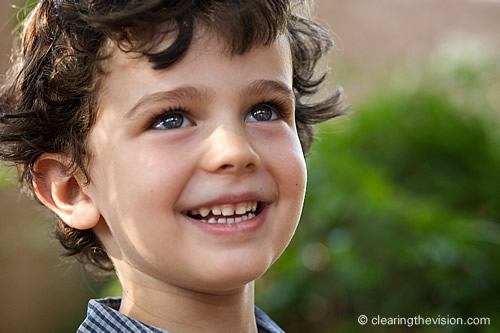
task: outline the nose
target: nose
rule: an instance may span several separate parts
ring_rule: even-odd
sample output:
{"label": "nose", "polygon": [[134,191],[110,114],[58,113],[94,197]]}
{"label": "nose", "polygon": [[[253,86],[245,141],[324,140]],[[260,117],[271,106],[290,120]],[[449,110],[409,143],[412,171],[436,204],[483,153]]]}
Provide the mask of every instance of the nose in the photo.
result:
{"label": "nose", "polygon": [[213,173],[244,173],[253,171],[259,167],[261,161],[259,155],[253,148],[249,139],[245,134],[244,131],[224,126],[220,126],[215,129],[204,142],[205,151],[202,160],[203,168],[207,171]]}

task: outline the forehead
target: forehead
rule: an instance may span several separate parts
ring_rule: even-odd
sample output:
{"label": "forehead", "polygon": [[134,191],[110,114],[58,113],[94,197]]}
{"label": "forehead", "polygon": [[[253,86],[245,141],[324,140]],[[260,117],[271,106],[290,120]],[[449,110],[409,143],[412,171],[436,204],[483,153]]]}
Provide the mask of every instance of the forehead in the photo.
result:
{"label": "forehead", "polygon": [[[159,91],[167,91],[184,84],[206,86],[214,90],[226,81],[243,85],[250,84],[252,80],[263,79],[280,80],[291,88],[292,82],[292,62],[290,44],[286,35],[282,34],[269,46],[256,45],[243,55],[233,55],[228,52],[225,44],[217,35],[206,30],[199,30],[195,35],[187,53],[175,64],[165,69],[155,70],[152,63],[144,56],[140,56],[135,53],[126,53],[112,45],[112,56],[106,61],[105,68],[106,74],[103,78],[101,84],[100,105],[107,104],[112,99],[120,98],[126,93],[126,100],[139,99],[141,94],[150,94]],[[165,40],[166,46],[173,41]]]}

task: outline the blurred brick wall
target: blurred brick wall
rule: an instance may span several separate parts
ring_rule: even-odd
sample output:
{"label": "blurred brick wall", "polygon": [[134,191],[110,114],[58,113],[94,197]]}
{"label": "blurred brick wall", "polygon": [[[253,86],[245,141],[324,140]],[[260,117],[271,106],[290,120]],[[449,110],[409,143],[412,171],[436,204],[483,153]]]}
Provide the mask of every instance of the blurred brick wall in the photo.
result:
{"label": "blurred brick wall", "polygon": [[[455,41],[477,39],[490,46],[500,54],[500,0],[325,0],[318,0],[316,13],[335,33],[338,50],[332,54],[333,76],[336,85],[343,85],[349,103],[354,103],[373,91],[389,76],[394,65],[401,63],[415,63],[425,58],[437,47],[450,40]],[[345,72],[349,73],[346,80]]]}
{"label": "blurred brick wall", "polygon": [[448,37],[454,34],[476,36],[500,47],[500,0],[350,0],[317,0],[317,13],[320,18],[327,23],[338,36],[339,45],[343,50],[343,57],[364,63],[392,60],[399,58],[421,56]]}

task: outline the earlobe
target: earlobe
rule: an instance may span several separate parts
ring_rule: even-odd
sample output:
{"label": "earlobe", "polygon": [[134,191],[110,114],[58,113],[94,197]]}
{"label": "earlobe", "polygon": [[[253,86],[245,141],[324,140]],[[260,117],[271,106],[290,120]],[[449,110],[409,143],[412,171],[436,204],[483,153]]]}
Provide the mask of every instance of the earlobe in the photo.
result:
{"label": "earlobe", "polygon": [[90,196],[88,194],[85,187],[83,173],[79,171],[72,173],[68,173],[68,168],[71,164],[70,159],[60,154],[43,154],[37,161],[34,168],[36,173],[33,182],[34,188],[38,199],[46,206],[60,217],[64,223],[74,228],[82,230],[92,228],[99,222],[100,216],[100,212]]}

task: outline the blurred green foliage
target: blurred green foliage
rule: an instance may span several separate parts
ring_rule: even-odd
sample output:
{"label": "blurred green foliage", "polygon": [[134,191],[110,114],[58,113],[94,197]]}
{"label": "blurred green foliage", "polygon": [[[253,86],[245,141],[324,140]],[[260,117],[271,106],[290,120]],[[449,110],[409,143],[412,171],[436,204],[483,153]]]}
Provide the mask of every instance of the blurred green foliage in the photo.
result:
{"label": "blurred green foliage", "polygon": [[[490,89],[500,77],[498,62],[469,63],[461,59],[444,67],[433,61],[415,71],[405,71],[401,78],[355,106],[351,115],[322,127],[320,136],[309,159],[309,182],[303,216],[295,238],[281,258],[265,276],[258,281],[257,303],[288,332],[496,332],[500,331],[500,164],[500,143],[497,111],[500,105]],[[480,326],[386,326],[360,325],[357,320],[359,315],[390,317],[489,317],[492,324]]]}

